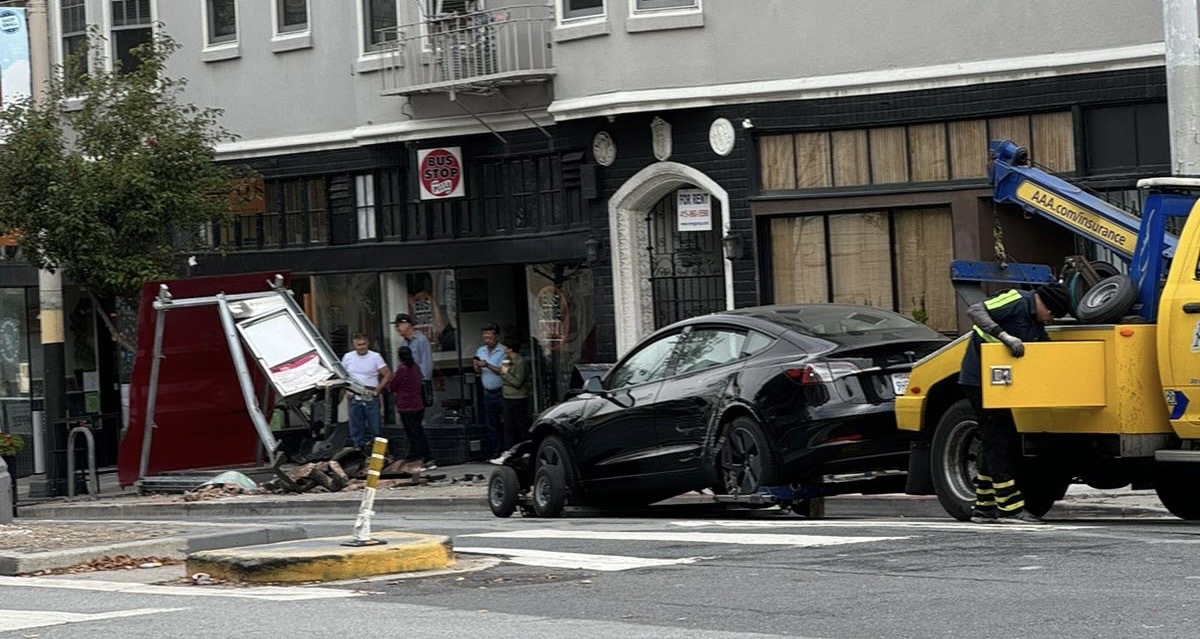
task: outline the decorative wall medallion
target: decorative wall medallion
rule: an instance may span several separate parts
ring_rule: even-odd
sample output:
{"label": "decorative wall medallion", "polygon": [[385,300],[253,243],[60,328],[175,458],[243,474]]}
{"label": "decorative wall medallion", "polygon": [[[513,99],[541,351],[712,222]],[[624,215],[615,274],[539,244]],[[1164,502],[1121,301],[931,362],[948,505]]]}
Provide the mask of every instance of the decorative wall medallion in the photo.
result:
{"label": "decorative wall medallion", "polygon": [[661,118],[656,116],[651,124],[652,134],[653,152],[657,160],[662,161],[666,161],[670,158],[672,151],[671,125]]}
{"label": "decorative wall medallion", "polygon": [[725,118],[718,118],[711,123],[709,133],[709,140],[711,148],[719,155],[726,156],[731,153],[735,145],[735,130],[731,122]]}
{"label": "decorative wall medallion", "polygon": [[595,161],[600,165],[606,167],[612,165],[616,158],[617,151],[615,143],[610,135],[606,131],[601,131],[595,134],[592,145],[592,151]]}

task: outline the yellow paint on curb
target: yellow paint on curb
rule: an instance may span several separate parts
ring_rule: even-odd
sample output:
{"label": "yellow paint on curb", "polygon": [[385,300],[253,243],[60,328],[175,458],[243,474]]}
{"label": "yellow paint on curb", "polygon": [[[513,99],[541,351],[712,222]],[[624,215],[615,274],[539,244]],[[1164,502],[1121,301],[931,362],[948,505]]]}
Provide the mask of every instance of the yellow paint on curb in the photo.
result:
{"label": "yellow paint on curb", "polygon": [[371,537],[387,544],[367,546],[343,546],[351,538],[347,536],[299,540],[239,548],[205,551],[190,554],[187,560],[188,574],[203,572],[217,578],[237,582],[264,583],[286,583],[336,581],[380,575],[447,568],[455,563],[449,537],[397,532],[376,532]]}

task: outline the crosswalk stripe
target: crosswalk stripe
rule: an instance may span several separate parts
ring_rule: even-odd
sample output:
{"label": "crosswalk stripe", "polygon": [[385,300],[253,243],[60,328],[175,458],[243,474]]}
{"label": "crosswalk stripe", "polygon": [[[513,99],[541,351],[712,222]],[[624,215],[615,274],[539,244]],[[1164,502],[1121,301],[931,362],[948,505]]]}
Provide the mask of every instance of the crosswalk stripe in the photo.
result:
{"label": "crosswalk stripe", "polygon": [[660,559],[613,555],[602,555],[513,548],[467,547],[455,547],[455,553],[500,556],[512,563],[529,566],[602,571],[619,571],[642,568],[684,564],[690,564],[709,557],[690,557],[671,559]]}
{"label": "crosswalk stripe", "polygon": [[14,610],[0,609],[0,632],[4,632],[50,626],[158,614],[186,610],[182,608],[146,608],[97,613],[77,613],[37,610]]}
{"label": "crosswalk stripe", "polygon": [[1045,524],[1017,524],[987,525],[968,522],[895,521],[885,520],[858,520],[850,521],[828,520],[780,520],[776,521],[752,520],[684,520],[669,522],[673,526],[689,528],[706,527],[751,528],[889,528],[966,531],[982,533],[1025,532],[1084,530],[1095,526]]}
{"label": "crosswalk stripe", "polygon": [[221,597],[276,601],[298,601],[361,596],[357,592],[332,588],[307,587],[267,586],[248,588],[233,588],[193,586],[176,586],[90,580],[59,579],[36,577],[14,577],[0,576],[0,587],[39,588],[117,592],[132,594],[198,597]]}
{"label": "crosswalk stripe", "polygon": [[502,538],[517,539],[566,539],[675,542],[747,545],[774,545],[807,547],[903,540],[911,538],[906,536],[848,536],[760,533],[755,534],[692,532],[633,531],[608,532],[583,530],[529,529],[460,535],[460,537]]}

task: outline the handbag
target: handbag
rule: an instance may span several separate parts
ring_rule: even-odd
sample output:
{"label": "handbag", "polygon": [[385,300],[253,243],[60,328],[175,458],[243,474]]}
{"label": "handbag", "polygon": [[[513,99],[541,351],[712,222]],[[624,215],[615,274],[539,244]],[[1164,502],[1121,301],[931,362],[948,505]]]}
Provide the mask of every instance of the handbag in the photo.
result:
{"label": "handbag", "polygon": [[422,380],[421,385],[421,390],[422,402],[425,407],[432,407],[434,404],[434,390],[432,380]]}

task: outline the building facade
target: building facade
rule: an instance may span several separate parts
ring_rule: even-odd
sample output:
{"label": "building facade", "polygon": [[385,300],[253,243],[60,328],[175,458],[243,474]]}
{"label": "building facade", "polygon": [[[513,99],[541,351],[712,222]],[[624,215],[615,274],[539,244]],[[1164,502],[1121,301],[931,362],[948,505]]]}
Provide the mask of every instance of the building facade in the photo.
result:
{"label": "building facade", "polygon": [[1090,250],[1056,227],[992,204],[986,174],[988,139],[1009,138],[1029,147],[1036,162],[1136,206],[1135,179],[1170,172],[1162,16],[1159,0],[1065,0],[1046,6],[972,5],[936,0],[905,3],[700,0],[563,0],[529,4],[507,0],[120,0],[51,0],[52,41],[58,58],[79,46],[80,25],[99,24],[120,59],[127,43],[145,41],[147,28],[163,28],[183,46],[170,63],[171,76],[188,78],[187,100],[224,110],[223,125],[240,137],[218,148],[222,161],[254,169],[227,226],[209,229],[216,252],[199,256],[189,275],[287,270],[315,323],[338,350],[358,331],[369,333],[390,361],[396,346],[389,321],[398,312],[413,313],[436,347],[437,420],[477,421],[476,381],[469,366],[483,323],[494,322],[523,342],[536,365],[538,406],[561,400],[580,364],[612,362],[652,330],[686,316],[758,303],[841,301],[891,308],[951,334],[966,327],[947,275],[950,259],[993,259],[998,236],[1012,259],[1056,264],[1066,255]]}

